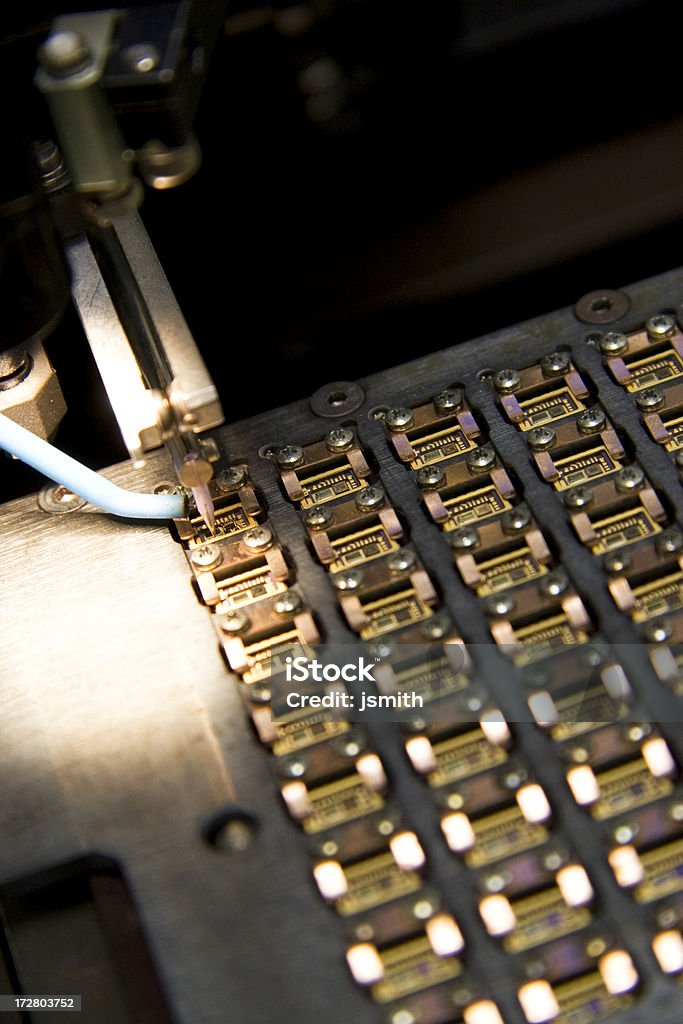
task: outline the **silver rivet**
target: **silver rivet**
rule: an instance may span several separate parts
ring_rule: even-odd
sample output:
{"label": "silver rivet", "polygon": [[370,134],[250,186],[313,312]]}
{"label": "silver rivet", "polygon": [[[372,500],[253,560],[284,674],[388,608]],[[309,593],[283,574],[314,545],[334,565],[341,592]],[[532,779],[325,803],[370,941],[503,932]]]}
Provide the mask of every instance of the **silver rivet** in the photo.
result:
{"label": "silver rivet", "polygon": [[506,511],[501,520],[503,530],[507,533],[516,533],[526,529],[531,523],[531,512],[525,504],[521,504]]}
{"label": "silver rivet", "polygon": [[289,590],[277,596],[273,603],[274,610],[278,615],[285,616],[293,615],[301,609],[302,605],[302,601],[300,595],[295,591]]}
{"label": "silver rivet", "polygon": [[361,490],[356,496],[355,502],[360,511],[370,511],[382,507],[385,502],[385,494],[382,488],[377,485],[370,485]]}
{"label": "silver rivet", "polygon": [[240,466],[225,468],[216,476],[216,482],[220,490],[226,492],[230,491],[238,487],[244,482],[246,475],[244,468]]}
{"label": "silver rivet", "polygon": [[478,531],[473,526],[463,526],[453,531],[447,535],[451,545],[455,550],[464,551],[475,549],[479,546],[480,540]]}
{"label": "silver rivet", "polygon": [[328,506],[313,506],[303,511],[303,519],[306,526],[313,530],[322,530],[328,527],[332,522],[334,518],[334,513]]}
{"label": "silver rivet", "polygon": [[542,577],[539,583],[539,591],[544,596],[551,597],[555,597],[559,596],[566,591],[569,586],[569,581],[563,570],[557,569]]}
{"label": "silver rivet", "polygon": [[489,614],[500,617],[508,614],[515,608],[515,601],[511,594],[501,594],[487,599],[485,603],[486,609]]}
{"label": "silver rivet", "polygon": [[556,351],[544,357],[541,361],[541,367],[542,371],[545,376],[555,376],[567,373],[571,365],[570,357],[568,353]]}
{"label": "silver rivet", "polygon": [[527,435],[527,441],[530,448],[535,451],[543,451],[552,447],[556,441],[556,432],[552,427],[546,426],[539,426],[531,429]]}
{"label": "silver rivet", "polygon": [[665,618],[647,623],[644,627],[644,633],[646,640],[652,643],[662,643],[668,640],[672,634],[673,630],[672,624],[670,620]]}
{"label": "silver rivet", "polygon": [[304,459],[304,450],[300,446],[292,445],[284,445],[277,450],[276,455],[276,460],[278,465],[283,468],[291,469],[301,465]]}
{"label": "silver rivet", "polygon": [[678,528],[673,527],[662,531],[656,538],[655,543],[657,551],[660,555],[678,553],[683,546],[683,536]]}
{"label": "silver rivet", "polygon": [[590,434],[598,432],[603,430],[606,424],[606,414],[600,405],[595,405],[582,411],[577,418],[577,425],[581,433]]}
{"label": "silver rivet", "polygon": [[580,485],[564,492],[563,499],[564,503],[568,508],[577,509],[586,507],[593,501],[594,495],[590,487],[584,485]]}
{"label": "silver rivet", "polygon": [[409,547],[405,547],[394,553],[388,560],[388,566],[391,572],[396,573],[402,573],[410,571],[415,567],[417,562],[416,555],[413,549]]}
{"label": "silver rivet", "polygon": [[332,576],[333,586],[340,591],[352,591],[357,589],[361,586],[363,579],[363,572],[359,569],[348,569],[336,574]]}
{"label": "silver rivet", "polygon": [[395,407],[388,410],[385,414],[385,422],[390,431],[396,432],[402,431],[411,426],[413,422],[413,411],[406,407]]}
{"label": "silver rivet", "polygon": [[272,532],[268,526],[263,525],[255,527],[242,535],[242,542],[251,551],[259,552],[267,549],[273,544],[273,536]]}
{"label": "silver rivet", "polygon": [[237,634],[243,631],[249,626],[250,622],[249,618],[243,610],[236,609],[227,612],[220,617],[220,626],[223,631],[229,634]]}
{"label": "silver rivet", "polygon": [[464,396],[461,388],[450,388],[442,391],[435,395],[432,401],[436,412],[440,414],[444,414],[457,411],[462,406]]}
{"label": "silver rivet", "polygon": [[645,328],[651,339],[656,340],[662,340],[667,338],[674,334],[676,327],[676,322],[673,316],[665,314],[658,314],[646,321]]}
{"label": "silver rivet", "polygon": [[351,429],[344,427],[340,427],[332,430],[326,435],[325,442],[329,450],[336,453],[344,452],[348,450],[353,446],[354,440],[354,435]]}
{"label": "silver rivet", "polygon": [[652,387],[644,390],[636,395],[635,401],[638,408],[642,411],[650,411],[659,408],[663,403],[665,399],[664,391],[660,388],[656,387]]}
{"label": "silver rivet", "polygon": [[212,544],[207,544],[197,548],[193,549],[190,555],[190,561],[195,568],[202,570],[207,570],[213,568],[220,562],[222,557],[220,548],[216,545]]}
{"label": "silver rivet", "polygon": [[512,393],[518,388],[521,382],[520,374],[516,370],[507,368],[498,371],[493,374],[492,380],[495,390],[500,393]]}
{"label": "silver rivet", "polygon": [[469,452],[466,458],[466,463],[469,469],[476,472],[488,471],[496,465],[496,454],[492,447],[485,445],[476,448]]}
{"label": "silver rivet", "polygon": [[643,484],[645,480],[645,475],[641,467],[637,463],[620,469],[615,478],[615,485],[618,490],[624,492],[631,492],[639,489]]}
{"label": "silver rivet", "polygon": [[632,563],[632,557],[628,550],[614,551],[605,555],[603,559],[603,566],[606,572],[612,575],[616,575],[625,571],[629,568]]}
{"label": "silver rivet", "polygon": [[613,356],[623,353],[628,347],[628,337],[622,332],[611,331],[605,333],[601,338],[599,342],[599,348],[604,355]]}
{"label": "silver rivet", "polygon": [[430,466],[419,469],[415,474],[415,479],[420,489],[427,491],[436,489],[444,484],[446,479],[444,471],[440,466]]}

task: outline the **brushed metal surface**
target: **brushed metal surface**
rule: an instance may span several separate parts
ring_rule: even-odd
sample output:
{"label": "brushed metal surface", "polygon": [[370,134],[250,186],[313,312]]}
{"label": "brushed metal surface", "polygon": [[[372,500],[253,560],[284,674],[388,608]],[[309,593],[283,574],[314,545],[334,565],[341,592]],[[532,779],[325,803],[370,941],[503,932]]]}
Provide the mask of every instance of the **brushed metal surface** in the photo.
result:
{"label": "brushed metal surface", "polygon": [[[185,559],[165,528],[117,523],[91,510],[49,516],[29,496],[0,509],[4,562],[0,590],[3,614],[0,655],[0,883],[90,850],[117,858],[131,887],[167,992],[180,1024],[291,1022],[337,1024],[383,1022],[383,1013],[350,983],[343,964],[344,936],[338,922],[314,894],[305,842],[279,805],[268,757],[247,724],[233,681],[218,655],[209,617],[193,595]],[[614,1024],[645,1024],[655,1013],[662,1024],[680,1020],[680,987],[657,972],[648,943],[649,912],[617,888],[605,861],[602,837],[568,795],[562,763],[541,731],[523,721],[528,715],[520,679],[492,645],[476,601],[457,577],[443,536],[424,514],[409,473],[392,457],[374,407],[423,401],[447,384],[461,383],[520,483],[542,529],[550,536],[578,591],[587,597],[600,632],[623,653],[642,714],[660,723],[674,752],[682,759],[681,702],[654,677],[633,625],[617,612],[593,558],[574,536],[552,491],[538,479],[518,431],[502,420],[480,368],[529,363],[558,345],[571,345],[578,367],[590,377],[610,418],[630,435],[635,454],[679,517],[683,511],[680,483],[667,455],[646,437],[631,401],[610,380],[571,310],[564,310],[359,381],[365,396],[362,406],[339,421],[353,422],[378,468],[393,504],[401,508],[415,546],[466,641],[489,646],[480,672],[496,703],[515,726],[525,757],[544,785],[557,812],[558,828],[573,836],[601,896],[599,911],[617,935],[627,936],[644,982],[642,996]],[[279,487],[273,464],[258,453],[272,444],[309,442],[322,436],[332,423],[301,401],[217,432],[226,457],[248,461],[270,518],[297,568],[297,581],[329,642],[351,640],[324,571],[313,559],[300,518]],[[397,726],[382,723],[370,729],[398,801],[426,847],[430,881],[446,894],[464,929],[470,966],[487,982],[509,1024],[522,1024],[510,961],[482,933],[471,876],[440,839],[434,806],[406,763]],[[243,854],[220,854],[200,840],[200,822],[217,807],[236,800],[262,822],[252,846]],[[627,289],[632,304],[623,328],[629,329],[663,308],[681,313],[681,272],[677,271]],[[171,477],[168,461],[159,453],[139,472],[122,465],[107,471],[118,481],[140,489]],[[342,377],[361,376],[359,368],[344,366]]]}
{"label": "brushed metal surface", "polygon": [[[335,974],[346,988],[346,979],[326,913],[309,885],[307,863],[274,798],[267,760],[248,730],[239,698],[217,652],[213,630],[190,585],[185,557],[164,527],[124,525],[94,511],[62,515],[46,515],[31,496],[2,508],[2,536],[8,562],[0,584],[3,614],[0,659],[0,883],[94,851],[117,859],[129,883],[167,992],[180,1024],[218,1024],[228,1017],[248,1024],[269,1020],[273,1005],[281,1003],[289,1020],[308,1014],[346,1020],[343,1008],[330,1014],[328,1001]],[[233,801],[249,807],[263,823],[251,848],[244,854],[220,854],[200,839],[201,820],[217,808]],[[125,466],[109,472],[113,479],[139,488],[170,475],[164,455],[159,455],[140,474]],[[328,946],[331,980],[322,984],[314,953]],[[301,952],[282,960],[282,949]],[[364,1003],[359,1001],[357,1020],[363,1021]]]}

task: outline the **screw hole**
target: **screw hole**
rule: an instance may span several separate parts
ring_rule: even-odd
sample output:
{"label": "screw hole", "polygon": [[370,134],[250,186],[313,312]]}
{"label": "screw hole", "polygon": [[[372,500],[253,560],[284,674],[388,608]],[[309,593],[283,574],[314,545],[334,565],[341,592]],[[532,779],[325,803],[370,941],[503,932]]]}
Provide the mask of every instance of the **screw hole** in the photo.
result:
{"label": "screw hole", "polygon": [[607,296],[598,296],[591,302],[590,307],[591,311],[597,313],[602,313],[610,311],[614,304],[612,299]]}
{"label": "screw hole", "polygon": [[477,379],[483,382],[486,382],[490,381],[494,374],[494,370],[490,368],[484,368],[479,370],[477,374]]}
{"label": "screw hole", "polygon": [[259,824],[257,818],[247,810],[239,807],[226,807],[212,814],[202,827],[201,832],[203,840],[209,845],[221,852],[233,853],[241,853],[249,849],[255,839]]}
{"label": "screw hole", "polygon": [[337,408],[347,402],[348,396],[346,392],[342,391],[334,391],[329,393],[326,400],[329,407]]}

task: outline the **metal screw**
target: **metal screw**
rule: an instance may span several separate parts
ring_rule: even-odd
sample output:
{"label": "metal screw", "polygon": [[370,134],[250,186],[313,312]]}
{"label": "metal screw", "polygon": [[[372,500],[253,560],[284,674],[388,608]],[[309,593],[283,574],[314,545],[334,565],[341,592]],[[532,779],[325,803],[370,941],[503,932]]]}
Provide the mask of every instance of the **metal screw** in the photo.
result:
{"label": "metal screw", "polygon": [[271,529],[264,525],[255,527],[243,534],[242,539],[243,544],[251,551],[259,552],[267,549],[273,544],[273,535]]}
{"label": "metal screw", "polygon": [[463,526],[448,534],[448,538],[451,545],[455,550],[464,551],[475,549],[479,546],[480,540],[478,531],[473,526]]}
{"label": "metal screw", "polygon": [[405,547],[394,553],[388,560],[388,566],[391,572],[396,573],[402,573],[410,571],[415,567],[417,559],[414,550],[409,547]]}
{"label": "metal screw", "polygon": [[515,608],[515,601],[511,594],[502,594],[487,599],[486,604],[486,609],[489,614],[500,617],[508,614]]}
{"label": "metal screw", "polygon": [[303,511],[303,519],[306,526],[313,530],[321,530],[327,528],[332,522],[334,518],[334,514],[332,510],[325,506],[313,506]]}
{"label": "metal screw", "polygon": [[505,878],[502,873],[500,874],[496,873],[492,873],[485,878],[484,884],[486,889],[490,892],[500,892],[505,886]]}
{"label": "metal screw", "polygon": [[415,474],[415,478],[418,485],[422,490],[433,490],[443,485],[446,479],[444,471],[440,466],[430,466],[419,469]]}
{"label": "metal screw", "polygon": [[601,338],[599,342],[599,348],[604,355],[611,356],[617,355],[623,353],[628,347],[628,338],[623,332],[611,331],[605,333]]}
{"label": "metal screw", "polygon": [[272,693],[270,687],[264,683],[259,683],[249,688],[248,693],[248,697],[252,702],[262,704],[269,704],[272,698]]}
{"label": "metal screw", "polygon": [[547,853],[543,859],[543,863],[545,868],[550,871],[557,871],[563,864],[566,858],[560,850],[552,850]]}
{"label": "metal screw", "polygon": [[33,361],[30,355],[26,352],[15,349],[0,353],[0,392],[10,390],[24,380],[31,372],[33,365]]}
{"label": "metal screw", "polygon": [[540,580],[539,585],[539,590],[542,595],[548,597],[555,597],[559,596],[569,588],[569,581],[563,570],[559,569],[549,573]]}
{"label": "metal screw", "polygon": [[350,428],[344,427],[338,427],[328,432],[325,439],[325,442],[329,450],[336,453],[340,453],[346,451],[352,447],[354,442],[354,433]]}
{"label": "metal screw", "polygon": [[665,530],[657,537],[655,542],[657,551],[660,555],[677,553],[683,546],[683,536],[678,528],[674,527]]}
{"label": "metal screw", "polygon": [[449,632],[452,627],[451,619],[444,612],[433,616],[422,624],[420,628],[421,633],[425,638],[437,640],[442,638]]}
{"label": "metal screw", "polygon": [[636,395],[635,401],[638,408],[642,411],[648,412],[658,408],[663,404],[665,397],[664,391],[660,388],[656,387],[652,387],[644,390]]}
{"label": "metal screw", "polygon": [[606,414],[600,405],[595,405],[582,411],[577,418],[577,425],[581,433],[588,434],[599,432],[606,426]]}
{"label": "metal screw", "polygon": [[274,611],[279,615],[284,616],[288,616],[296,613],[302,606],[302,601],[300,595],[295,591],[290,590],[283,593],[276,598],[273,604]]}
{"label": "metal screw", "polygon": [[281,759],[278,763],[278,770],[282,776],[292,779],[300,778],[305,774],[307,767],[306,759],[301,755]]}
{"label": "metal screw", "polygon": [[277,463],[280,467],[290,469],[295,468],[303,463],[305,451],[300,446],[292,445],[285,445],[278,449],[276,456]]}
{"label": "metal screw", "polygon": [[646,640],[652,643],[662,643],[669,639],[673,631],[673,627],[671,621],[665,618],[647,623],[644,628],[644,633]]}
{"label": "metal screw", "polygon": [[143,43],[131,45],[124,50],[122,55],[131,70],[138,74],[145,74],[150,72],[156,68],[160,61],[160,54],[156,47],[152,44],[144,41]]}
{"label": "metal screw", "polygon": [[62,485],[47,485],[41,489],[38,495],[38,505],[45,512],[63,514],[75,511],[86,505],[86,501]]}
{"label": "metal screw", "polygon": [[217,485],[221,491],[227,492],[237,488],[244,482],[246,475],[245,470],[241,467],[229,467],[223,470],[217,475],[216,480]]}
{"label": "metal screw", "polygon": [[619,844],[626,844],[631,842],[635,837],[637,833],[637,828],[628,823],[625,823],[616,827],[613,832],[614,838]]}
{"label": "metal screw", "polygon": [[357,733],[352,732],[341,739],[337,744],[337,748],[343,756],[350,758],[354,758],[358,756],[365,747],[366,742],[363,736]]}
{"label": "metal screw", "polygon": [[628,550],[610,552],[603,557],[603,566],[606,572],[613,575],[621,573],[627,570],[632,563],[632,557]]}
{"label": "metal screw", "polygon": [[89,62],[89,51],[86,41],[80,33],[70,30],[63,30],[52,33],[38,51],[38,55],[41,63],[48,73],[57,77],[68,76],[86,68]]}
{"label": "metal screw", "polygon": [[467,454],[466,463],[470,470],[478,472],[486,471],[494,467],[496,463],[496,454],[492,447],[485,445],[476,448]]}
{"label": "metal screw", "polygon": [[237,609],[226,612],[220,619],[220,625],[222,630],[229,634],[237,634],[243,631],[249,626],[250,622],[249,618],[244,611]]}
{"label": "metal screw", "polygon": [[568,508],[577,509],[583,508],[589,505],[593,500],[594,496],[591,488],[584,485],[580,485],[565,492],[563,498],[564,503]]}
{"label": "metal screw", "polygon": [[512,393],[518,388],[521,382],[520,374],[515,370],[507,368],[500,370],[493,374],[492,380],[495,390],[500,393]]}
{"label": "metal screw", "polygon": [[395,432],[401,431],[412,425],[414,417],[412,410],[406,407],[396,407],[388,410],[385,414],[385,422],[390,431]]}
{"label": "metal screw", "polygon": [[525,504],[521,504],[505,512],[501,520],[503,530],[507,533],[516,533],[526,529],[531,523],[531,512]]}
{"label": "metal screw", "polygon": [[683,805],[680,801],[676,801],[670,806],[669,810],[669,814],[673,821],[683,821]]}
{"label": "metal screw", "polygon": [[445,389],[433,397],[433,404],[437,413],[444,414],[456,411],[462,406],[464,397],[462,389],[458,388],[453,388],[449,389]]}
{"label": "metal screw", "polygon": [[571,364],[570,357],[568,353],[556,351],[544,357],[541,361],[541,367],[542,371],[545,376],[555,376],[566,373],[569,369]]}
{"label": "metal screw", "polygon": [[645,474],[641,467],[636,464],[622,468],[615,478],[615,485],[618,490],[624,492],[631,492],[639,489],[643,484],[645,480]]}
{"label": "metal screw", "polygon": [[335,588],[340,591],[352,591],[358,589],[362,583],[363,579],[363,572],[359,569],[347,569],[333,576],[333,584]]}
{"label": "metal screw", "polygon": [[371,511],[384,505],[385,501],[385,494],[383,489],[377,485],[370,485],[361,490],[356,496],[355,502],[360,511]]}
{"label": "metal screw", "polygon": [[543,451],[552,447],[556,441],[556,432],[552,427],[546,426],[540,426],[531,429],[527,435],[527,441],[530,448],[535,451]]}
{"label": "metal screw", "polygon": [[395,653],[395,642],[389,638],[384,638],[373,641],[367,645],[368,655],[373,658],[383,660],[391,656]]}
{"label": "metal screw", "polygon": [[220,548],[216,545],[212,544],[206,544],[191,551],[190,558],[191,562],[194,567],[201,570],[207,570],[216,566],[221,560],[222,556]]}
{"label": "metal screw", "polygon": [[647,320],[645,326],[647,332],[651,339],[656,340],[662,340],[669,337],[675,332],[676,324],[674,317],[666,314],[659,314]]}

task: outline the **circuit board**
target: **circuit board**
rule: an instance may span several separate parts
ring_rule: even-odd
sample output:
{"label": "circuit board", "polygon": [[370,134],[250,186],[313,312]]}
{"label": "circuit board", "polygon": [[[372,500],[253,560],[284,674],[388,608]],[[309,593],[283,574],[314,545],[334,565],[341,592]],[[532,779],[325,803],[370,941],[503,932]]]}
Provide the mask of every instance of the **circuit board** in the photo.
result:
{"label": "circuit board", "polygon": [[[86,510],[51,517],[26,498],[5,507],[3,522],[25,540],[4,585],[9,602],[21,588],[22,623],[49,614],[67,573],[74,606],[116,599],[122,618],[140,616],[145,630],[129,645],[126,629],[99,628],[75,651],[64,634],[50,634],[31,660],[6,639],[2,690],[17,697],[8,714],[8,764],[21,762],[18,723],[27,691],[47,720],[72,686],[95,742],[106,726],[93,664],[105,665],[118,701],[135,690],[136,722],[144,734],[191,690],[136,783],[122,766],[126,798],[117,799],[116,759],[128,756],[125,733],[108,730],[112,762],[105,773],[63,739],[50,746],[59,771],[61,819],[35,776],[28,787],[40,814],[25,809],[26,786],[0,790],[10,840],[1,854],[0,896],[23,929],[15,894],[25,880],[84,854],[107,854],[125,881],[148,942],[169,1017],[185,1024],[223,1020],[398,1024],[643,1024],[653,1018],[675,1024],[683,1006],[683,813],[681,703],[683,692],[683,274],[678,272],[616,292],[597,293],[579,305],[352,383],[338,380],[304,400],[219,431],[213,492],[218,525],[213,537],[192,510],[169,531],[113,524]],[[159,778],[172,747],[193,778],[175,778],[181,844],[160,841],[174,813],[169,777]],[[37,536],[45,574],[62,581],[31,587]],[[322,676],[294,685],[290,668],[320,663]],[[47,659],[68,664],[67,678],[46,686]],[[144,470],[156,487],[169,478],[163,455]],[[10,977],[22,975],[9,921],[6,926]],[[152,842],[158,885],[152,893],[142,864]],[[366,659],[369,683],[338,666]],[[144,826],[126,803],[145,792]],[[95,780],[87,792],[70,779],[72,770]],[[62,730],[77,711],[54,712]]]}

